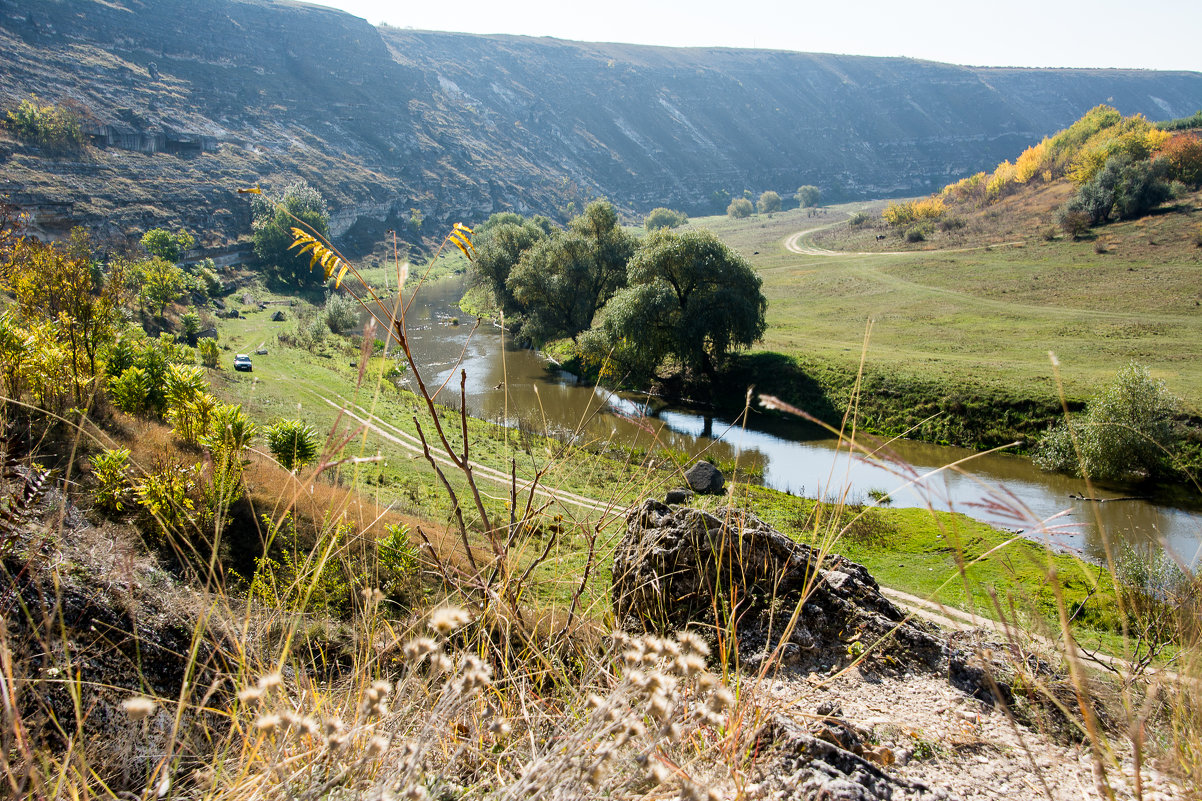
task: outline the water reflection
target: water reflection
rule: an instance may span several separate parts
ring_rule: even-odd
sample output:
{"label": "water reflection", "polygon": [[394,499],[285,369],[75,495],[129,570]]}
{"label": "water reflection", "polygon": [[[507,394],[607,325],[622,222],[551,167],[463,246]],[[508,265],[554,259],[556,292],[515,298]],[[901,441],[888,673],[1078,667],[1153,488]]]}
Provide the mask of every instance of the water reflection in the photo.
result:
{"label": "water reflection", "polygon": [[[1104,552],[1100,531],[1118,532],[1133,543],[1165,542],[1179,556],[1193,563],[1202,540],[1202,514],[1144,501],[1091,502],[1072,498],[1090,494],[1082,480],[1038,471],[1027,459],[1002,454],[982,455],[966,450],[908,441],[894,441],[877,453],[851,455],[823,431],[751,411],[746,422],[658,406],[654,399],[630,397],[579,383],[574,376],[554,368],[530,350],[516,348],[493,325],[451,325],[452,320],[464,316],[456,306],[463,284],[450,280],[425,287],[406,315],[411,345],[431,387],[444,385],[438,401],[457,407],[460,381],[452,372],[462,353],[469,413],[481,418],[595,445],[617,444],[646,449],[662,448],[762,468],[764,485],[793,494],[822,498],[845,497],[854,502],[869,502],[869,491],[889,492],[893,505],[955,510],[997,526],[1099,557]],[[1122,492],[1094,489],[1094,497],[1118,498]],[[962,472],[944,467],[962,461]]]}

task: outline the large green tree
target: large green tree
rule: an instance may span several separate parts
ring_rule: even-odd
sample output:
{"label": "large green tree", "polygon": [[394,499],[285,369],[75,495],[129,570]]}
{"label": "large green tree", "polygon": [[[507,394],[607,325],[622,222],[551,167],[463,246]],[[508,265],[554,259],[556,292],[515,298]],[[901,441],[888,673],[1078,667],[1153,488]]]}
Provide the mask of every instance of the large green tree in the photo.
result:
{"label": "large green tree", "polygon": [[595,201],[579,216],[570,221],[567,231],[559,235],[545,238],[524,253],[510,275],[508,287],[523,316],[521,332],[524,338],[536,342],[544,342],[558,337],[573,336],[591,326],[595,314],[626,281],[626,266],[636,249],[635,239],[621,227],[615,209],[607,201]]}
{"label": "large green tree", "polygon": [[287,286],[310,288],[325,284],[323,271],[311,269],[309,256],[297,256],[295,251],[290,249],[294,241],[291,231],[293,227],[306,229],[324,239],[329,239],[329,217],[326,204],[320,193],[303,180],[288,186],[279,198],[254,197],[252,209],[253,213],[252,230],[255,254],[264,262],[271,278]]}
{"label": "large green tree", "polygon": [[551,235],[553,227],[546,217],[524,218],[516,213],[506,212],[493,215],[486,223],[476,228],[475,245],[476,257],[472,265],[475,280],[487,287],[491,292],[499,308],[509,315],[517,314],[519,308],[508,286],[510,274],[524,253]]}
{"label": "large green tree", "polygon": [[661,230],[648,237],[628,265],[627,286],[617,292],[603,310],[600,323],[607,339],[641,366],[655,369],[670,358],[689,370],[710,374],[732,351],[750,346],[761,338],[765,329],[766,300],[761,291],[762,281],[745,259],[731,250],[709,231],[688,231],[681,234]]}
{"label": "large green tree", "polygon": [[794,197],[798,202],[801,208],[816,206],[821,196],[821,191],[817,186],[811,185],[804,185],[799,187]]}
{"label": "large green tree", "polygon": [[173,233],[163,228],[155,228],[146,232],[141,239],[141,243],[147,252],[153,256],[157,256],[173,264],[178,263],[185,252],[191,249],[195,244],[195,239],[190,233],[183,229],[178,229]]}

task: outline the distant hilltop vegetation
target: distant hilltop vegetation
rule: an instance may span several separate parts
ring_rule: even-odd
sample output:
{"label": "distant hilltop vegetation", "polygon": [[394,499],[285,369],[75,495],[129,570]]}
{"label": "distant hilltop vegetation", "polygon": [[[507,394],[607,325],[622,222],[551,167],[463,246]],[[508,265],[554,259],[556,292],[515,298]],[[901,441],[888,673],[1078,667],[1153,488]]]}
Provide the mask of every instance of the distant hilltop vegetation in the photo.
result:
{"label": "distant hilltop vegetation", "polygon": [[180,225],[204,233],[204,246],[222,246],[249,232],[249,211],[235,188],[257,184],[275,190],[303,176],[330,201],[332,233],[351,249],[377,241],[390,227],[412,242],[452,220],[474,221],[501,210],[568,216],[599,195],[637,214],[664,205],[694,213],[719,212],[745,191],[775,190],[789,198],[800,184],[820,186],[825,201],[922,194],[998,163],[1075,120],[1100,102],[1156,120],[1186,116],[1202,108],[1202,73],[961,67],[914,60],[726,49],[680,49],[376,28],[351,15],[317,6],[261,0],[0,0],[0,117],[34,95],[79,119],[79,146],[52,149],[0,130],[0,193],[32,213],[35,232],[57,237],[79,222],[99,233],[128,238],[157,226]]}

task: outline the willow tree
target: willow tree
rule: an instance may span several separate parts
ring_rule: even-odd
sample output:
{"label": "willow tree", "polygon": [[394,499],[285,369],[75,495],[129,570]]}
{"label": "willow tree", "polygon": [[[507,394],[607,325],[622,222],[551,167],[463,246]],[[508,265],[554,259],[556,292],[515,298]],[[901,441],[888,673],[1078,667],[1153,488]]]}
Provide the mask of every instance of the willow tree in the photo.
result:
{"label": "willow tree", "polygon": [[637,363],[655,369],[668,360],[675,360],[682,368],[710,375],[733,351],[751,346],[763,336],[767,303],[761,291],[762,281],[745,259],[728,248],[709,230],[681,232],[661,231],[652,234],[631,260],[627,270],[627,286],[617,292],[603,310],[600,324],[607,340],[631,354]]}

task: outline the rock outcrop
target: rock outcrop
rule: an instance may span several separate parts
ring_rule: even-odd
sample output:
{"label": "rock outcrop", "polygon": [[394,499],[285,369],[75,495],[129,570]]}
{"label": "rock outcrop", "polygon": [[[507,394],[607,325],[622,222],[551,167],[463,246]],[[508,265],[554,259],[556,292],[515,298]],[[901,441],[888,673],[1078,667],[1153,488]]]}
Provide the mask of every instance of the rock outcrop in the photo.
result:
{"label": "rock outcrop", "polygon": [[627,533],[617,547],[613,568],[613,604],[617,623],[627,631],[668,631],[695,625],[707,632],[717,626],[736,633],[738,655],[745,665],[758,666],[766,659],[778,658],[784,664],[821,670],[862,657],[880,669],[935,668],[945,659],[944,644],[934,629],[910,619],[879,592],[878,585],[864,567],[834,554],[823,554],[796,542],[746,512],[727,508],[713,514],[693,508],[671,507],[650,498],[628,516]]}

